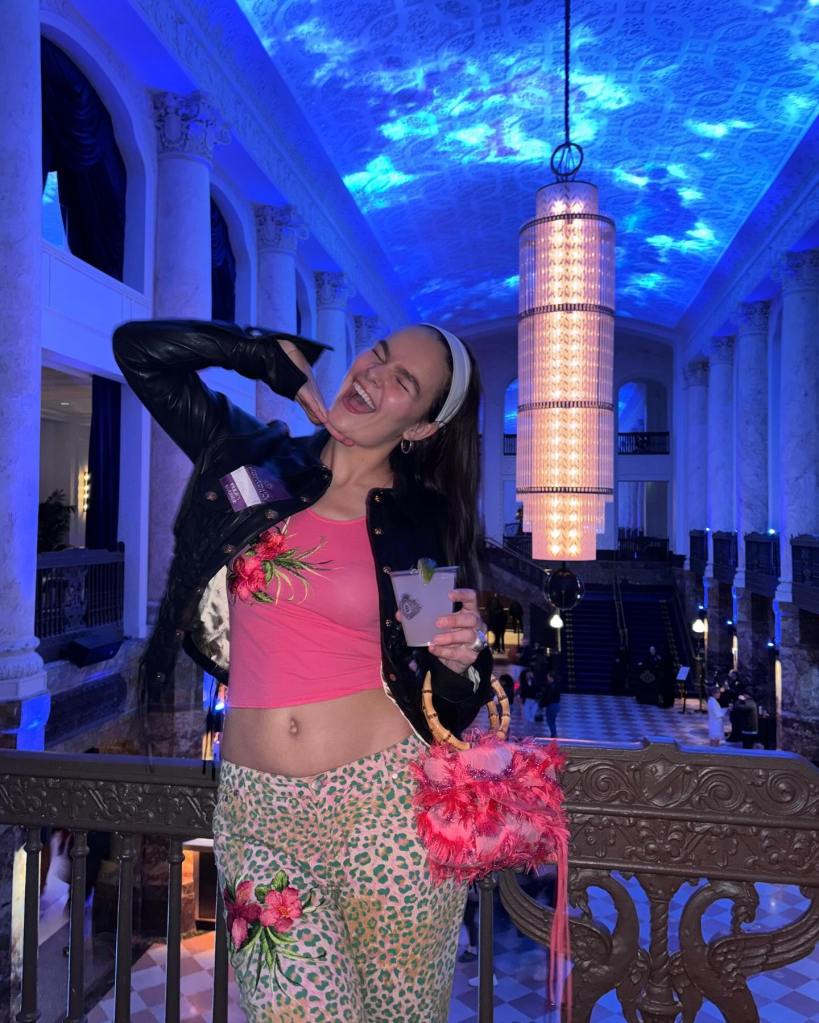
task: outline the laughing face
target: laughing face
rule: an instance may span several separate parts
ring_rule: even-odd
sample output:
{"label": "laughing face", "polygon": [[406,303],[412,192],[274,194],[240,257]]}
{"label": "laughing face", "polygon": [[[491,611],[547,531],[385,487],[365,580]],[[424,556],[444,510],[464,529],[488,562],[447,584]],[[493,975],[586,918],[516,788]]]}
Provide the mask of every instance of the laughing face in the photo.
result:
{"label": "laughing face", "polygon": [[329,415],[333,424],[358,445],[368,447],[393,446],[403,439],[421,441],[438,428],[428,420],[428,413],[441,397],[450,379],[445,347],[434,333],[426,328],[418,326],[403,328],[376,344],[374,348],[359,355],[348,370]]}

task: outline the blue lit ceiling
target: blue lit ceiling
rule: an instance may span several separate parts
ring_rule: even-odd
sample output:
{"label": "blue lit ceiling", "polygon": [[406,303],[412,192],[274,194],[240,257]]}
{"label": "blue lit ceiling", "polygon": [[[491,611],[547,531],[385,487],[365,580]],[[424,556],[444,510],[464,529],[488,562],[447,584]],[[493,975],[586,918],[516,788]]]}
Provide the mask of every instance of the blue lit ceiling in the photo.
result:
{"label": "blue lit ceiling", "polygon": [[[463,324],[516,312],[518,228],[533,215],[535,190],[550,180],[549,155],[562,134],[562,2],[552,0],[237,0],[314,128],[425,319]],[[615,217],[618,234],[618,313],[673,326],[819,111],[819,0],[609,0],[575,0],[572,55],[573,138],[587,149],[583,176],[600,186],[601,211]]]}

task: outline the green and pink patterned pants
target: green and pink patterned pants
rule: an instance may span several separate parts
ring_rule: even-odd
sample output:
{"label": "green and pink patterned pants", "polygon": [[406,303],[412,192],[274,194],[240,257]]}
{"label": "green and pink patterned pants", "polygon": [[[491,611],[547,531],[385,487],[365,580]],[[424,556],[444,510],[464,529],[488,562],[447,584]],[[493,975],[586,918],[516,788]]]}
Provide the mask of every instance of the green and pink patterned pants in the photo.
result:
{"label": "green and pink patterned pants", "polygon": [[228,762],[222,764],[214,824],[215,854],[227,915],[229,951],[248,1023],[447,1023],[458,933],[466,894],[465,885],[430,883],[425,850],[416,834],[412,806],[413,781],[406,766],[426,749],[413,735],[386,750],[309,778],[292,778],[264,773]]}

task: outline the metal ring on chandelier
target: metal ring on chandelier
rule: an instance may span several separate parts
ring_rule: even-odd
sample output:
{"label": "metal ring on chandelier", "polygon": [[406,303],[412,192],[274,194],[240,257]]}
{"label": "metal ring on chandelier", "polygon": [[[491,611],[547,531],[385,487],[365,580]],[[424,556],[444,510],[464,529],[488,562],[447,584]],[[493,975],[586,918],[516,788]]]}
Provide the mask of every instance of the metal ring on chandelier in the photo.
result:
{"label": "metal ring on chandelier", "polygon": [[615,313],[611,307],[593,303],[562,303],[558,304],[546,305],[533,307],[520,312],[517,319],[522,320],[538,314],[570,313],[577,312],[591,312],[614,319]]}
{"label": "metal ring on chandelier", "polygon": [[612,412],[614,411],[614,404],[609,402],[603,402],[590,400],[562,401],[557,400],[555,401],[544,401],[532,402],[521,404],[518,408],[518,413],[544,409],[558,409],[589,408]]}
{"label": "metal ring on chandelier", "polygon": [[540,224],[574,220],[590,220],[605,223],[613,229],[617,229],[613,219],[602,214],[577,211],[568,213],[555,214],[534,218],[526,222],[520,229],[519,234],[523,234],[527,230],[533,226]]}
{"label": "metal ring on chandelier", "polygon": [[613,495],[613,488],[599,487],[522,487],[520,486],[515,488],[518,494],[580,494],[603,495]]}

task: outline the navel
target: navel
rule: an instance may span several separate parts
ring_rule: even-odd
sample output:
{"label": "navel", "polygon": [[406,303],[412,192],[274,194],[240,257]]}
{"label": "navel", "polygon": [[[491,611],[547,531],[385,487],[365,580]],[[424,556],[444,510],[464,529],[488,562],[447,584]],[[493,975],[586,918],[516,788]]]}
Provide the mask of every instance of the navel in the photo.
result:
{"label": "navel", "polygon": [[289,725],[289,733],[294,736],[298,735],[300,730],[298,722],[295,718],[291,718]]}

